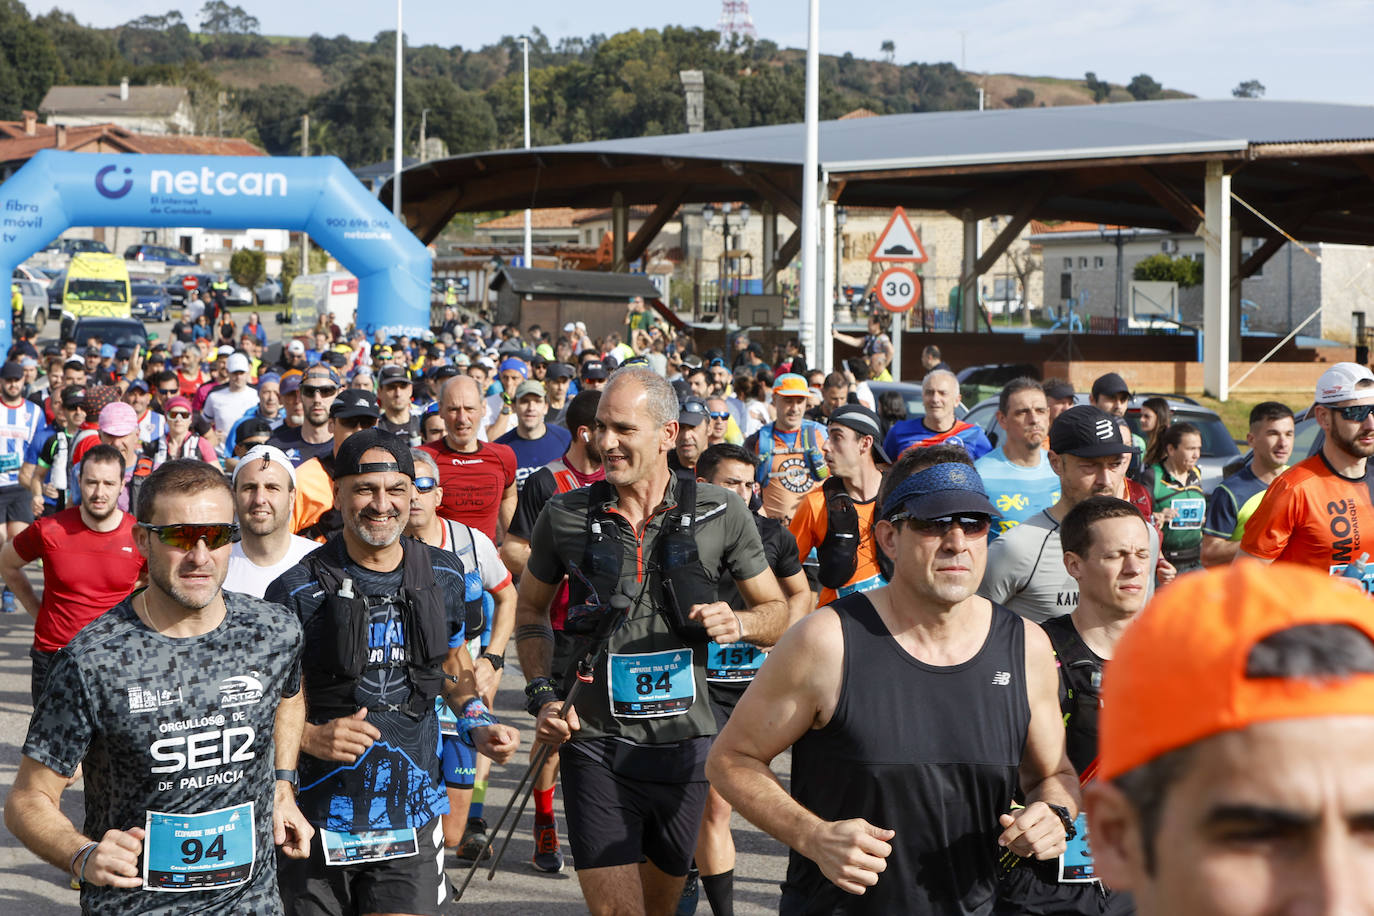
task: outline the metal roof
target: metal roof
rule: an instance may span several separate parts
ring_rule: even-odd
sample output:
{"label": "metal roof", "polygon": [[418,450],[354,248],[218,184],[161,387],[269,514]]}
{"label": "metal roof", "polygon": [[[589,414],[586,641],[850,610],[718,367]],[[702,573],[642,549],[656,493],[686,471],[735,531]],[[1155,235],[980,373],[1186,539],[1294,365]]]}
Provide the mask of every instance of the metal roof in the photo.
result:
{"label": "metal roof", "polygon": [[[1035,217],[1175,229],[1202,200],[1202,162],[1223,160],[1236,192],[1289,230],[1315,240],[1374,245],[1374,106],[1233,99],[1169,101],[984,111],[931,112],[824,122],[820,125],[820,159],[840,204],[972,212],[980,216],[1016,212],[1031,199]],[[402,181],[406,220],[423,240],[431,240],[458,211],[607,206],[617,192],[625,204],[677,205],[713,201],[769,202],[795,223],[800,208],[804,125],[792,124],[700,133],[615,140],[470,154],[431,162],[406,170]],[[1234,212],[1242,228],[1262,236],[1269,231],[1237,207]]]}
{"label": "metal roof", "polygon": [[660,296],[658,288],[642,274],[503,267],[491,283],[490,289],[499,290],[508,286],[515,294],[566,299],[620,299],[627,302],[636,295],[652,301]]}

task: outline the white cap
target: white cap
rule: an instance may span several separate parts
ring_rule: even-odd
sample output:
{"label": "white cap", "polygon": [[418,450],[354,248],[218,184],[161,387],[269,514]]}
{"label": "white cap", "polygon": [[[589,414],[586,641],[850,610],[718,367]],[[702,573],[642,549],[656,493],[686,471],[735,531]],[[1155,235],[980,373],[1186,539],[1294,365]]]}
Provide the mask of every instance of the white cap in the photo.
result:
{"label": "white cap", "polygon": [[563,332],[572,332],[576,331],[576,326],[573,322],[569,322],[563,326]]}
{"label": "white cap", "polygon": [[288,343],[286,348],[288,352],[294,353],[298,355],[304,355],[306,351],[304,344],[298,340],[293,340]]}
{"label": "white cap", "polygon": [[[1374,373],[1364,365],[1351,362],[1341,362],[1333,365],[1322,374],[1317,383],[1315,395],[1315,403],[1327,405],[1355,399],[1374,398]],[[1366,381],[1370,384],[1357,391],[1357,385]]]}
{"label": "white cap", "polygon": [[296,484],[296,478],[295,469],[288,457],[280,448],[263,443],[252,447],[239,459],[231,479],[231,486],[236,486],[237,478],[240,471],[249,466],[254,460],[265,460],[278,464],[286,470],[293,488]]}
{"label": "white cap", "polygon": [[230,373],[241,372],[250,372],[250,366],[247,358],[244,354],[235,352],[227,357],[227,368]]}

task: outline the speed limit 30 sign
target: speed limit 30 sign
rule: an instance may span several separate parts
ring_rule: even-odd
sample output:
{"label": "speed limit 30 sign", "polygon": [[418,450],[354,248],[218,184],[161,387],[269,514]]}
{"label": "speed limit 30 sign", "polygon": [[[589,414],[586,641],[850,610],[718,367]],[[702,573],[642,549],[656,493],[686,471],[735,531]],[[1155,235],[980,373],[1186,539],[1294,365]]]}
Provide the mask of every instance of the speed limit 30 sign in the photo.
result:
{"label": "speed limit 30 sign", "polygon": [[904,267],[895,266],[887,269],[880,274],[875,285],[877,297],[882,306],[892,312],[904,312],[912,308],[920,297],[921,291],[920,281],[916,274]]}

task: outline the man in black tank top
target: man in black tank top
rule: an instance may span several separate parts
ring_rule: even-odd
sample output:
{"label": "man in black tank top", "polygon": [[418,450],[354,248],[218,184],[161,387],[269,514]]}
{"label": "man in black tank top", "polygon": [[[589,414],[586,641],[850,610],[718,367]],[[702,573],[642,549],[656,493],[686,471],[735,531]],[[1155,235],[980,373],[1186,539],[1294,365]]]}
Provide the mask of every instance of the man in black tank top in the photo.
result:
{"label": "man in black tank top", "polygon": [[[895,566],[890,586],[836,600],[793,627],[779,643],[719,737],[706,766],[710,782],[742,815],[792,848],[780,909],[782,913],[991,914],[995,905],[998,847],[1045,860],[1060,854],[1078,807],[1077,781],[1066,753],[1052,652],[1042,630],[974,594],[984,571],[992,507],[966,453],[959,446],[932,446],[899,458],[879,494],[878,544]],[[792,747],[792,795],[788,796],[768,768],[773,758]],[[1027,807],[1011,810],[1018,788],[1023,790]]]}
{"label": "man in black tank top", "polygon": [[[1059,667],[1060,703],[1066,725],[1068,755],[1084,786],[1095,778],[1098,760],[1098,716],[1104,662],[1112,658],[1114,648],[1128,625],[1145,605],[1151,564],[1148,524],[1133,504],[1112,497],[1096,496],[1079,503],[1066,516],[1061,527],[1065,569],[1078,582],[1080,601],[1074,613],[1050,620],[1042,626],[1054,648]],[[1075,823],[1077,835],[1063,855],[1046,861],[1020,859],[1009,854],[1002,861],[1007,869],[1000,882],[998,914],[1040,913],[1124,916],[1135,913],[1131,895],[1106,889],[1096,875],[1085,817],[1081,813]]]}

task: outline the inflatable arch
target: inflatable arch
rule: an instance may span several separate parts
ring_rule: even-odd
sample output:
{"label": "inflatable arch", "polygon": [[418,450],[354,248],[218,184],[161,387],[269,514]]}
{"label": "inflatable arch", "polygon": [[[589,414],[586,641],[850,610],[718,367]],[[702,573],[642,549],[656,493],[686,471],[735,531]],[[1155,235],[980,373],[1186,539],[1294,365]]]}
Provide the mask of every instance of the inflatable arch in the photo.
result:
{"label": "inflatable arch", "polygon": [[[20,263],[71,226],[202,227],[216,229],[277,228],[306,232],[358,278],[358,326],[368,333],[423,335],[430,330],[431,256],[425,246],[334,157],[255,157],[101,154],[41,150],[0,187],[0,264],[8,276]],[[11,312],[0,308],[0,353],[7,352],[12,341]]]}

